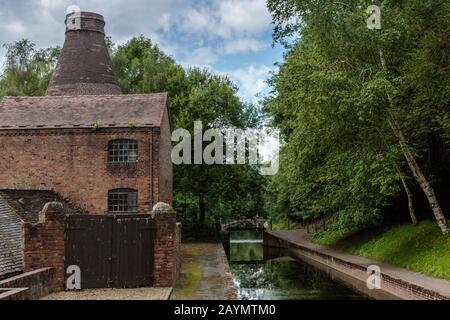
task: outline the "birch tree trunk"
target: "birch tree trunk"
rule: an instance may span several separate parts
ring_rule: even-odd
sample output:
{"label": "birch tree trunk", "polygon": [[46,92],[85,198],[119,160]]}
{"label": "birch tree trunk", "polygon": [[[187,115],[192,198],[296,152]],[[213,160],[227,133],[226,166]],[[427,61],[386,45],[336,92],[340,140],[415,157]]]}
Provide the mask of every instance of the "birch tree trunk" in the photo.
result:
{"label": "birch tree trunk", "polygon": [[[423,173],[414,156],[410,148],[398,122],[392,112],[389,112],[389,124],[400,145],[402,151],[407,161],[409,167],[412,172],[414,177],[419,184],[426,196],[430,206],[437,221],[437,223],[443,234],[445,235],[449,234],[447,221],[436,197],[434,190]],[[383,69],[387,70],[386,64],[382,50],[380,50],[380,58]],[[388,92],[387,95],[391,108],[394,108],[394,103]]]}
{"label": "birch tree trunk", "polygon": [[417,162],[412,153],[400,128],[394,116],[390,114],[389,118],[389,123],[394,133],[399,141],[402,151],[412,172],[414,177],[417,181],[421,187],[427,198],[430,206],[437,221],[439,227],[444,235],[448,235],[448,228],[447,221],[443,213],[435,194],[434,190],[426,178]]}
{"label": "birch tree trunk", "polygon": [[417,218],[415,212],[413,199],[413,195],[407,184],[407,183],[401,171],[400,170],[400,174],[402,174],[401,180],[404,188],[407,195],[409,212],[411,219],[413,225],[416,226],[417,224]]}

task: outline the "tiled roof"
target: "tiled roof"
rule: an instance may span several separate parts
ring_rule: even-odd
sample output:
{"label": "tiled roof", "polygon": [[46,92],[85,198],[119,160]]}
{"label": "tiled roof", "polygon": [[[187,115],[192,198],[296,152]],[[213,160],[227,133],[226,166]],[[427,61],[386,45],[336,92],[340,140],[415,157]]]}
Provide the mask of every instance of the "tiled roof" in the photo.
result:
{"label": "tiled roof", "polygon": [[98,124],[100,128],[117,127],[160,127],[167,104],[167,93],[158,94],[128,95],[107,95],[73,96],[19,97],[5,97],[0,104],[0,130],[25,129],[83,128],[90,128]]}
{"label": "tiled roof", "polygon": [[5,199],[0,195],[0,278],[6,275],[19,272],[23,270],[23,253],[22,230],[22,222],[18,215],[14,212]]}
{"label": "tiled roof", "polygon": [[24,222],[33,224],[38,222],[39,218],[39,214],[47,203],[52,202],[58,202],[63,203],[64,213],[71,214],[82,213],[80,210],[56,193],[49,190],[34,190],[8,189],[4,190],[0,189],[0,195],[20,218]]}

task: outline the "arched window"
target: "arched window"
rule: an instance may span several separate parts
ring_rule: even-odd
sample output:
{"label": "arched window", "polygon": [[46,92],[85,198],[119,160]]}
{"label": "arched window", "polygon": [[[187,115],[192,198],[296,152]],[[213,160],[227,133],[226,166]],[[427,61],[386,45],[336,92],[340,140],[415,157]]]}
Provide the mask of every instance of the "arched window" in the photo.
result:
{"label": "arched window", "polygon": [[137,190],[129,189],[117,189],[109,191],[108,196],[108,205],[109,209],[108,209],[110,213],[136,213],[138,210],[138,194]]}
{"label": "arched window", "polygon": [[135,140],[115,140],[110,142],[109,143],[109,163],[138,163],[138,142]]}

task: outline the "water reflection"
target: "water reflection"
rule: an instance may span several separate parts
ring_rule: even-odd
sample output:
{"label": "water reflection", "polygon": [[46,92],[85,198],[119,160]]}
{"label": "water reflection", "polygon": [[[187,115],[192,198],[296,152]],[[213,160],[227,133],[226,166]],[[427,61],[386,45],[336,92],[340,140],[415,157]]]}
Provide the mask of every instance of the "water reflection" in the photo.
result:
{"label": "water reflection", "polygon": [[236,231],[230,232],[229,243],[230,247],[229,258],[231,262],[256,262],[264,260],[263,243],[263,232],[255,230],[246,230],[242,231]]}
{"label": "water reflection", "polygon": [[362,299],[364,298],[329,278],[326,274],[307,265],[286,257],[268,261],[264,261],[264,254],[262,241],[263,233],[256,231],[235,231],[230,234],[229,251],[231,272],[238,290],[239,297],[244,300],[309,300],[350,299]]}

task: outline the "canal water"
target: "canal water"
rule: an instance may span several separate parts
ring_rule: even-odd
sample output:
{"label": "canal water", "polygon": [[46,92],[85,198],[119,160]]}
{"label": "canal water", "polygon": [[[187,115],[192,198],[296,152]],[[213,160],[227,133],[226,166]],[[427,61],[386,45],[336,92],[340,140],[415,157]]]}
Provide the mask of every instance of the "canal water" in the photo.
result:
{"label": "canal water", "polygon": [[348,300],[365,299],[364,297],[334,281],[326,274],[304,263],[299,262],[287,256],[264,261],[263,232],[254,230],[245,230],[243,231],[232,231],[229,235],[229,242],[224,246],[229,248],[227,253],[230,263],[231,272],[238,291],[239,298],[243,300]]}

